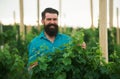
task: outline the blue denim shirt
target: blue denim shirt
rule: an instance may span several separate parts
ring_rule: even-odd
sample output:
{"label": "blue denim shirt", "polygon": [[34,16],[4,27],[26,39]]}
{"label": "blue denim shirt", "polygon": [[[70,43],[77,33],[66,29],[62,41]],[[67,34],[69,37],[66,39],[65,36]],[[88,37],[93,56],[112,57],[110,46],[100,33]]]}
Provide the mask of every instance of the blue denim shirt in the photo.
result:
{"label": "blue denim shirt", "polygon": [[64,44],[66,44],[70,42],[71,38],[67,35],[58,33],[53,43],[51,42],[49,42],[51,41],[47,39],[44,33],[44,31],[42,31],[40,35],[34,38],[30,43],[28,47],[29,55],[28,63],[30,64],[32,62],[36,61],[37,57],[40,56],[44,55],[45,54],[50,52],[51,53],[55,51],[56,49],[60,49],[60,50],[64,49]]}

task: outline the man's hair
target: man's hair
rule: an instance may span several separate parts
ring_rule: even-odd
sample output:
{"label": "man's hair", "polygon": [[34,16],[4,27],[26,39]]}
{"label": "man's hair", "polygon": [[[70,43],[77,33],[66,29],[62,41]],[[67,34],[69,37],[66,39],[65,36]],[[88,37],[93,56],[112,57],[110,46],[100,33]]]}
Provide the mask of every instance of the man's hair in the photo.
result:
{"label": "man's hair", "polygon": [[42,13],[41,17],[42,15],[42,19],[45,19],[45,14],[48,13],[54,13],[58,15],[59,15],[59,13],[56,9],[50,8],[46,8]]}

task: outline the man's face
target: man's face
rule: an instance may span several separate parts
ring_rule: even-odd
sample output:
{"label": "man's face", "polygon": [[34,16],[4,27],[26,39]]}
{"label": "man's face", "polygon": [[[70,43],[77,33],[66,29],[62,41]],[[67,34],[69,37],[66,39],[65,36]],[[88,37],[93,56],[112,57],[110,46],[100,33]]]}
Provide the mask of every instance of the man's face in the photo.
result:
{"label": "man's face", "polygon": [[42,22],[44,25],[44,29],[47,34],[52,37],[52,36],[56,36],[56,35],[58,32],[58,18],[57,14],[51,13],[46,13],[45,15],[45,19],[42,20]]}

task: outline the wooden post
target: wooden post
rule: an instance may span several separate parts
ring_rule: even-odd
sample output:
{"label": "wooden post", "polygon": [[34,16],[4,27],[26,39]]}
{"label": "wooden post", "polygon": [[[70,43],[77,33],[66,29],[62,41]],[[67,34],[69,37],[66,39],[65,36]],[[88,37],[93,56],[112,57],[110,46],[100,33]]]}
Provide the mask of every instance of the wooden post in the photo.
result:
{"label": "wooden post", "polygon": [[59,0],[59,18],[60,20],[59,20],[60,32],[62,32],[61,22],[61,2],[62,4],[61,0]]}
{"label": "wooden post", "polygon": [[1,21],[0,22],[0,33],[4,32],[3,31],[3,29],[2,26],[3,28]]}
{"label": "wooden post", "polygon": [[93,0],[90,0],[90,7],[91,11],[90,9],[91,13],[91,27],[93,30],[94,26],[93,22],[94,24],[93,19]]}
{"label": "wooden post", "polygon": [[16,15],[15,11],[13,11],[13,15],[14,25],[16,24]]}
{"label": "wooden post", "polygon": [[113,26],[113,0],[109,0],[109,25],[111,29]]}
{"label": "wooden post", "polygon": [[116,11],[117,15],[117,24],[116,33],[117,31],[116,35],[117,39],[116,39],[118,46],[120,43],[120,34],[119,30],[120,32],[119,27],[119,9],[117,7],[117,13]]}
{"label": "wooden post", "polygon": [[107,0],[99,0],[99,19],[100,23],[99,32],[99,39],[101,50],[103,54],[103,58],[104,57],[106,62],[108,62],[108,43],[107,39],[108,41],[107,34]]}
{"label": "wooden post", "polygon": [[24,40],[25,34],[24,21],[24,15],[23,4],[23,0],[19,0],[20,2],[20,33],[22,36]]}
{"label": "wooden post", "polygon": [[31,31],[32,27],[33,26],[29,25],[26,27],[27,33],[29,33]]}
{"label": "wooden post", "polygon": [[66,27],[65,18],[66,16],[65,13],[63,18],[64,18],[63,22],[64,20],[63,29],[65,33],[66,31]]}
{"label": "wooden post", "polygon": [[40,31],[40,25],[39,20],[40,22],[39,15],[40,11],[39,8],[40,10],[39,4],[39,0],[37,0],[37,21],[38,31]]}
{"label": "wooden post", "polygon": [[[0,45],[0,49],[2,50],[4,46],[3,34],[2,36],[1,34],[1,39],[0,37],[1,41],[0,41],[2,45]],[[2,34],[3,33],[3,27],[1,21],[0,22],[0,33]]]}

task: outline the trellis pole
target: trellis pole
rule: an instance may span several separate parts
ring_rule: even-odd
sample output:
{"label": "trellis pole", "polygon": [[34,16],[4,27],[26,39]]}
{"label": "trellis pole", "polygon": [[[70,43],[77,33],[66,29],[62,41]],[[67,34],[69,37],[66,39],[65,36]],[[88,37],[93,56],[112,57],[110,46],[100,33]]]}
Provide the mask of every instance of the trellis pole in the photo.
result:
{"label": "trellis pole", "polygon": [[40,21],[39,15],[40,11],[40,7],[39,2],[41,1],[37,0],[37,25],[39,32],[40,30],[40,25],[39,21]]}
{"label": "trellis pole", "polygon": [[117,31],[116,35],[117,39],[116,39],[118,46],[120,43],[120,34],[119,30],[120,32],[119,27],[119,9],[117,7],[117,13],[116,11],[117,15],[117,26],[116,30],[117,28],[116,33]]}
{"label": "trellis pole", "polygon": [[25,38],[25,34],[24,21],[24,9],[23,4],[23,0],[19,0],[20,6],[20,34],[22,35],[23,39]]}
{"label": "trellis pole", "polygon": [[109,25],[111,29],[113,26],[113,0],[109,0]]}
{"label": "trellis pole", "polygon": [[107,0],[99,0],[99,19],[100,23],[99,30],[99,40],[102,53],[103,57],[104,57],[106,62],[108,62],[108,44],[107,40],[108,42],[107,33]]}
{"label": "trellis pole", "polygon": [[[0,45],[0,49],[2,50],[4,46],[4,44],[3,35],[0,36],[2,37],[0,42],[1,42],[2,45]],[[0,32],[2,35],[3,31],[3,27],[1,21],[0,22]]]}
{"label": "trellis pole", "polygon": [[94,25],[93,22],[94,24],[93,19],[93,0],[90,0],[90,5],[91,17],[91,28],[94,29]]}
{"label": "trellis pole", "polygon": [[61,15],[62,11],[61,13],[62,9],[62,0],[59,0],[59,18],[60,20],[59,20],[60,32],[62,32],[61,22]]}
{"label": "trellis pole", "polygon": [[16,24],[16,15],[15,11],[13,11],[13,15],[14,25]]}

